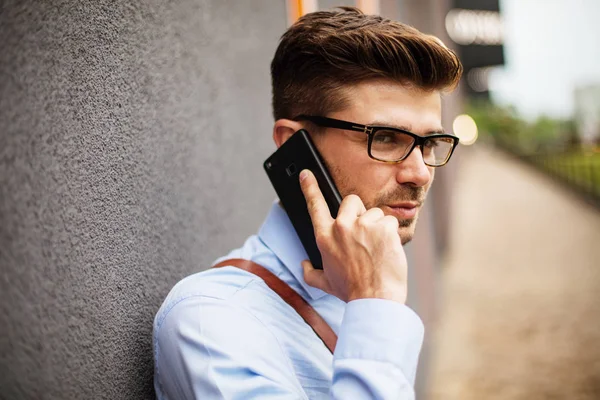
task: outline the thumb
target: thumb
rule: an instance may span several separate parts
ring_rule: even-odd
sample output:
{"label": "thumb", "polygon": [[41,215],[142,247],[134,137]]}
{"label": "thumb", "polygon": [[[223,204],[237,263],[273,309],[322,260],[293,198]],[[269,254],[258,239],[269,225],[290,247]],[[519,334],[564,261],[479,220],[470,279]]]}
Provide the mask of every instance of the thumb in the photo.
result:
{"label": "thumb", "polygon": [[331,294],[331,291],[329,283],[325,275],[323,270],[315,269],[312,264],[309,260],[305,260],[301,263],[303,268],[304,274],[304,279],[307,284],[311,286],[319,289],[327,293]]}

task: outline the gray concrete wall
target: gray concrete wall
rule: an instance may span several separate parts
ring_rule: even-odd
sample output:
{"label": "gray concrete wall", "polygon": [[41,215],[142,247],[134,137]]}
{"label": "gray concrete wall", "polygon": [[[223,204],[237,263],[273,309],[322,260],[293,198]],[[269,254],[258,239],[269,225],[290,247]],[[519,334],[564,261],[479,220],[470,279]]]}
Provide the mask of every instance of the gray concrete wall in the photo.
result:
{"label": "gray concrete wall", "polygon": [[51,399],[96,398],[127,399],[152,397],[151,325],[154,314],[171,286],[185,275],[205,268],[210,262],[257,230],[274,196],[260,165],[272,150],[268,65],[286,22],[284,1],[197,0],[128,2],[101,0],[0,1],[0,399]]}

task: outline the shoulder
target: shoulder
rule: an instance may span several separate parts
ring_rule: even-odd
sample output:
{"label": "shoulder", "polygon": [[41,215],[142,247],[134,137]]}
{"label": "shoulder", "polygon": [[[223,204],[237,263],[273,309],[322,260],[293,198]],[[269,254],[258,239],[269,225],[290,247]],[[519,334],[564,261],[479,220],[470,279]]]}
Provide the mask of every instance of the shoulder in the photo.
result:
{"label": "shoulder", "polygon": [[[236,378],[219,367],[226,364],[227,370],[242,374],[252,369],[254,375],[266,377],[275,382],[279,382],[290,389],[296,390],[299,386],[294,374],[294,368],[287,354],[286,340],[281,335],[281,326],[287,324],[288,315],[281,313],[279,301],[261,279],[247,272],[231,267],[225,267],[199,273],[186,278],[175,285],[155,318],[153,340],[156,384],[159,392],[171,392],[177,388],[196,386],[206,388],[228,388]],[[189,380],[181,373],[182,369],[195,372]]]}
{"label": "shoulder", "polygon": [[252,348],[287,353],[290,347],[295,347],[299,344],[306,345],[323,345],[318,338],[295,310],[267,286],[262,279],[246,271],[233,267],[223,267],[205,271],[185,278],[174,286],[156,315],[154,322],[153,341],[156,357],[160,347],[167,343],[172,344],[186,342],[202,347],[208,342],[220,347],[247,351],[251,348],[241,349],[237,347],[243,343]]}
{"label": "shoulder", "polygon": [[[243,342],[243,337],[251,341],[259,337],[272,336],[270,327],[261,320],[260,315],[273,314],[269,306],[270,301],[265,301],[269,296],[262,280],[251,273],[232,267],[223,267],[208,270],[189,276],[177,283],[170,292],[156,315],[154,322],[154,335],[155,356],[158,356],[158,348],[177,347],[190,343],[197,348],[206,348],[207,344],[218,342],[218,346],[234,348]],[[172,354],[178,352],[167,351]]]}
{"label": "shoulder", "polygon": [[180,339],[185,332],[193,332],[198,341],[211,337],[224,341],[226,335],[230,333],[238,334],[242,330],[264,329],[264,323],[257,317],[262,309],[269,308],[269,302],[264,299],[269,296],[263,286],[264,282],[259,278],[245,271],[232,267],[224,267],[209,270],[189,276],[176,284],[169,294],[155,317],[154,326],[155,341],[169,336],[171,341],[175,337]]}
{"label": "shoulder", "polygon": [[256,282],[260,279],[254,275],[242,270],[232,267],[224,267],[220,268],[210,269],[188,276],[177,283],[171,290],[167,296],[155,317],[155,329],[161,325],[164,320],[177,308],[181,308],[190,303],[200,304],[203,303],[213,303],[217,300],[228,303],[235,303],[234,296]]}
{"label": "shoulder", "polygon": [[278,327],[283,324],[296,323],[302,323],[301,317],[282,299],[266,285],[262,279],[253,274],[234,267],[223,267],[208,270],[186,277],[175,285],[166,298],[155,317],[154,324],[154,334],[157,335],[165,321],[169,320],[171,324],[190,324],[197,328],[207,329],[209,326],[216,331],[232,328],[237,330],[243,329],[249,324],[261,325],[272,331],[279,331]]}

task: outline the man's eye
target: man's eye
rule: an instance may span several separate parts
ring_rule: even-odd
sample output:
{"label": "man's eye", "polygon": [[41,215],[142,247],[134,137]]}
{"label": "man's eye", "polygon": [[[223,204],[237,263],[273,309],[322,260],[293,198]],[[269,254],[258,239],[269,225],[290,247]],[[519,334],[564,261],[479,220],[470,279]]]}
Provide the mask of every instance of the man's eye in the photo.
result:
{"label": "man's eye", "polygon": [[399,140],[397,140],[397,135],[393,132],[388,132],[382,131],[384,132],[377,132],[374,137],[372,141],[382,144],[390,144],[395,143]]}
{"label": "man's eye", "polygon": [[430,148],[434,148],[439,146],[439,144],[437,140],[426,140],[424,144],[425,147]]}

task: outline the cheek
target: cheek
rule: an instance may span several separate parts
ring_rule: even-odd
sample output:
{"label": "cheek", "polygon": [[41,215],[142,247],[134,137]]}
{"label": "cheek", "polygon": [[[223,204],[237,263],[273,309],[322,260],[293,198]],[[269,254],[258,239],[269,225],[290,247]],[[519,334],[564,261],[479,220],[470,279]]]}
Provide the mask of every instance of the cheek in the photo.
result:
{"label": "cheek", "polygon": [[337,143],[332,142],[323,147],[323,156],[341,195],[356,194],[362,197],[371,191],[373,184],[373,174],[372,161],[367,155],[366,150],[359,146]]}
{"label": "cheek", "polygon": [[383,193],[393,191],[396,185],[395,170],[394,165],[389,165],[372,160],[367,153],[366,144],[338,141],[331,137],[316,137],[315,143],[322,155],[340,193],[344,197],[350,194],[357,194],[367,206],[373,206],[377,198]]}
{"label": "cheek", "polygon": [[427,191],[430,188],[434,180],[435,174],[435,172],[436,168],[432,167],[428,167],[430,174],[431,178],[429,182],[426,187]]}
{"label": "cheek", "polygon": [[393,172],[374,161],[369,159],[364,162],[356,162],[351,165],[347,164],[342,171],[337,170],[334,176],[335,181],[342,196],[346,196],[349,194],[357,194],[368,208],[375,206],[379,197],[384,193],[394,190],[395,184],[395,178]]}
{"label": "cheek", "polygon": [[393,185],[394,178],[394,174],[383,165],[370,159],[369,161],[361,165],[357,166],[355,174],[356,173],[357,180],[361,181],[361,186],[371,197],[375,197],[379,192],[384,191],[391,185]]}

